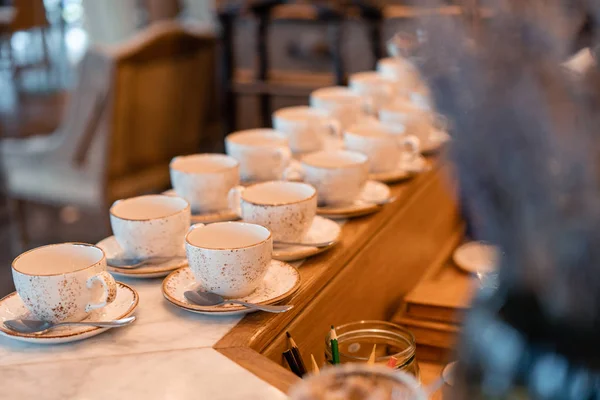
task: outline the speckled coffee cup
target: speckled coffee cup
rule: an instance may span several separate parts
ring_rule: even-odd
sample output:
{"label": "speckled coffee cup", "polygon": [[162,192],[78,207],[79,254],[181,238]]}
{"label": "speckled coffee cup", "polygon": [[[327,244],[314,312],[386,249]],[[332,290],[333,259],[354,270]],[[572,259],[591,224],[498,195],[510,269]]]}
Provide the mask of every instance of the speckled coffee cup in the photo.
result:
{"label": "speckled coffee cup", "polygon": [[205,213],[221,211],[228,208],[227,196],[230,189],[239,184],[239,162],[234,158],[221,154],[195,154],[193,155],[175,157],[170,164],[170,175],[172,185],[177,195],[189,202],[193,213]]}
{"label": "speckled coffee cup", "polygon": [[408,163],[413,162],[420,155],[419,139],[414,136],[394,133],[383,124],[378,121],[371,121],[351,126],[344,134],[344,144],[346,149],[359,152],[366,155],[369,159],[370,173],[377,173],[388,172],[396,170],[401,161]]}
{"label": "speckled coffee cup", "polygon": [[106,261],[104,252],[99,248],[90,244],[78,243],[64,243],[40,247],[21,254],[12,262],[12,273],[15,286],[20,298],[31,313],[37,318],[43,321],[58,322],[75,322],[83,320],[93,310],[103,308],[114,300],[116,296],[116,284],[111,275],[106,272]]}
{"label": "speckled coffee cup", "polygon": [[302,158],[300,170],[289,168],[286,172],[286,177],[290,179],[299,177],[317,189],[318,205],[331,206],[338,206],[351,204],[358,198],[368,179],[369,163],[367,156],[358,152],[342,150],[326,150],[308,154]]}
{"label": "speckled coffee cup", "polygon": [[242,181],[247,182],[261,182],[276,179],[280,179],[282,173],[289,163],[291,159],[292,155],[286,135],[273,129],[251,129],[230,133],[225,139],[225,146],[227,154],[239,161],[240,176]]}
{"label": "speckled coffee cup", "polygon": [[317,89],[310,94],[310,106],[317,109],[326,111],[331,117],[339,121],[343,129],[368,117],[371,110],[370,101],[346,87],[335,86]]}
{"label": "speckled coffee cup", "polygon": [[327,137],[331,137],[340,138],[342,134],[341,125],[336,119],[330,117],[328,112],[307,106],[295,106],[282,108],[273,113],[272,120],[274,128],[287,136],[292,152],[296,154],[306,153],[321,150],[324,146]]}
{"label": "speckled coffee cup", "polygon": [[110,219],[113,232],[117,241],[127,256],[141,259],[155,257],[169,257],[184,256],[183,244],[186,233],[191,223],[191,213],[190,206],[183,198],[164,195],[147,195],[116,201],[110,209]]}
{"label": "speckled coffee cup", "polygon": [[262,281],[270,265],[273,247],[273,241],[271,233],[267,228],[254,224],[239,222],[223,222],[206,225],[197,224],[192,227],[186,236],[186,250],[189,266],[196,279],[205,289],[223,296],[236,298],[245,296],[253,292]]}
{"label": "speckled coffee cup", "polygon": [[236,187],[230,192],[231,204],[232,209],[237,210],[240,216],[244,221],[261,225],[266,227],[272,232],[274,241],[295,242],[300,242],[309,230],[317,211],[317,193],[314,187],[305,183],[281,181],[272,181],[245,187]]}

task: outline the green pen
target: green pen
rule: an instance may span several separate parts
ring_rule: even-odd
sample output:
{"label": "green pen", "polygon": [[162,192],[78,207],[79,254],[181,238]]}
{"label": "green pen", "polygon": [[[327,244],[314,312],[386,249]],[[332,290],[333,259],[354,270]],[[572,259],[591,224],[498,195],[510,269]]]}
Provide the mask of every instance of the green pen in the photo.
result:
{"label": "green pen", "polygon": [[337,335],[334,327],[332,324],[330,334],[331,351],[332,357],[332,361],[333,365],[340,364],[340,360],[338,342]]}

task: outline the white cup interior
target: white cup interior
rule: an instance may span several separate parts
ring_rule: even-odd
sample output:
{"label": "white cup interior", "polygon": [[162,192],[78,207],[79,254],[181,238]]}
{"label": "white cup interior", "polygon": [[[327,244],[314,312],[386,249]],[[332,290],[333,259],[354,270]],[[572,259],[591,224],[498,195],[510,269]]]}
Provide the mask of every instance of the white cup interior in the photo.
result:
{"label": "white cup interior", "polygon": [[238,165],[238,161],[231,157],[220,154],[197,154],[193,155],[176,157],[171,161],[170,168],[181,172],[193,174],[212,173],[220,172],[231,169]]}
{"label": "white cup interior", "polygon": [[288,107],[277,110],[274,114],[275,118],[277,118],[289,121],[304,121],[319,118],[323,118],[327,117],[327,114],[321,110],[313,108],[306,106],[298,106],[296,107]]}
{"label": "white cup interior", "polygon": [[110,210],[111,215],[118,218],[126,220],[146,220],[164,218],[178,213],[186,209],[189,205],[185,200],[179,197],[162,195],[149,195],[145,196],[141,196],[118,201],[114,203]]}
{"label": "white cup interior", "polygon": [[227,136],[226,140],[232,143],[255,146],[278,146],[287,145],[287,138],[281,133],[272,129],[252,129],[250,130],[238,131]]}
{"label": "white cup interior", "polygon": [[390,128],[378,121],[370,121],[353,125],[345,131],[347,135],[352,135],[364,137],[377,138],[389,138],[390,134],[394,134],[390,129]]}
{"label": "white cup interior", "polygon": [[334,151],[320,151],[306,155],[302,160],[302,162],[308,165],[321,168],[342,168],[362,164],[367,162],[367,156],[357,152],[340,150],[336,150]]}
{"label": "white cup interior", "polygon": [[388,78],[387,78],[376,72],[372,71],[363,72],[352,74],[349,79],[351,87],[357,89],[364,89],[368,88],[373,89],[386,89],[390,87],[394,82]]}
{"label": "white cup interior", "polygon": [[312,92],[311,97],[312,104],[314,107],[314,99],[325,101],[329,103],[340,104],[347,104],[362,103],[362,98],[347,87],[329,87],[318,89]]}
{"label": "white cup interior", "polygon": [[34,249],[22,254],[15,259],[12,265],[15,270],[25,275],[47,276],[73,272],[85,269],[100,262],[103,258],[104,254],[102,250],[96,246],[76,243],[65,243],[45,246]]}
{"label": "white cup interior", "polygon": [[270,230],[262,226],[254,224],[239,222],[224,222],[222,223],[215,223],[198,227],[191,230],[186,237],[186,242],[191,245],[199,248],[220,250],[231,249],[236,249],[254,246],[264,242],[271,236]]}
{"label": "white cup interior", "polygon": [[295,203],[309,199],[316,195],[316,189],[310,185],[298,182],[273,181],[253,185],[245,189],[241,197],[246,201],[256,204],[267,205],[282,205]]}

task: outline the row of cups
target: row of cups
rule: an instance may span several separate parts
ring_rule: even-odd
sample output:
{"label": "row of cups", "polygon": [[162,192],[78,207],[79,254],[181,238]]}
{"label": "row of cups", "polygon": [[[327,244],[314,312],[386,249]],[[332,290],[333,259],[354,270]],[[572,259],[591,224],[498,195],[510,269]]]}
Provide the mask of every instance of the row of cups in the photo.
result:
{"label": "row of cups", "polygon": [[[271,263],[274,239],[297,242],[307,232],[316,213],[316,190],[306,183],[277,181],[258,184],[246,189],[236,189],[245,220],[250,222],[225,222],[191,225],[191,206],[182,197],[163,195],[147,195],[116,201],[110,209],[110,220],[115,239],[123,250],[121,257],[139,259],[185,257],[196,280],[205,289],[226,297],[242,297],[253,292],[262,281]],[[51,322],[82,321],[93,311],[105,307],[114,301],[117,295],[117,283],[108,272],[106,255],[100,247],[83,243],[64,243],[40,247],[21,254],[12,263],[13,280],[19,296],[29,311],[38,319]]]}
{"label": "row of cups", "polygon": [[[378,63],[378,71],[352,75],[349,89],[340,87],[318,89],[311,96],[311,107],[296,107],[279,110],[273,115],[275,130],[255,130],[233,133],[226,138],[227,155],[205,154],[177,157],[170,163],[171,181],[178,196],[156,195],[141,196],[115,202],[110,210],[111,225],[116,239],[126,256],[134,258],[171,257],[186,254],[189,265],[197,281],[207,289],[226,297],[239,297],[251,293],[263,279],[271,260],[273,241],[299,242],[308,230],[316,214],[317,204],[338,205],[350,203],[358,197],[371,172],[393,168],[401,152],[414,153],[417,143],[407,139],[407,132],[421,140],[421,126],[431,123],[424,90],[415,71],[400,59],[384,59]],[[117,287],[113,277],[106,272],[106,256],[100,247],[79,243],[65,243],[33,249],[17,257],[12,264],[13,279],[19,296],[30,311],[39,319],[53,322],[82,320],[93,310],[102,308],[116,299]],[[192,213],[210,213],[233,207],[245,222],[229,222],[190,226]],[[346,150],[323,150],[323,140],[330,132],[339,137],[343,134]],[[374,122],[367,119],[369,113],[377,113],[381,123],[395,126],[401,140],[382,131]],[[290,168],[291,152],[303,154],[301,167]],[[421,96],[422,107],[416,100],[398,102],[392,99],[416,94]],[[239,187],[240,178],[246,181],[264,181],[245,188]],[[283,177],[300,177],[305,183],[277,180]]]}
{"label": "row of cups", "polygon": [[[369,160],[369,173],[393,172],[401,162],[410,163],[416,159],[421,147],[429,148],[434,140],[432,127],[437,126],[442,122],[437,114],[432,110],[427,89],[422,82],[417,71],[410,63],[399,58],[387,58],[379,61],[377,71],[361,72],[350,76],[349,87],[328,87],[315,90],[310,97],[310,106],[285,107],[273,113],[272,121],[274,129],[258,129],[235,132],[227,136],[225,143],[227,153],[240,162],[240,175],[243,181],[260,181],[281,179],[293,155],[304,160],[307,154],[325,150],[328,137],[339,140],[347,150],[365,154]],[[320,157],[329,158],[325,153],[320,156],[311,156],[305,164],[310,164]]]}

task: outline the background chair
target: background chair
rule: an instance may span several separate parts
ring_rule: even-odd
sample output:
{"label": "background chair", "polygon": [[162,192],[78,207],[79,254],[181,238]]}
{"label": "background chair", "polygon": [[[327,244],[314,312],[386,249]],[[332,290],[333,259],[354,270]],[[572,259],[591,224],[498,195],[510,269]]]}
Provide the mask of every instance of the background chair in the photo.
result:
{"label": "background chair", "polygon": [[5,185],[19,248],[27,245],[27,233],[23,208],[25,200],[60,206],[71,205],[82,208],[107,209],[114,200],[153,191],[164,190],[169,184],[169,162],[174,156],[202,151],[214,151],[221,146],[222,136],[211,136],[208,132],[209,113],[214,99],[215,40],[213,36],[200,35],[173,22],[160,22],[153,25],[127,43],[112,49],[91,49],[82,61],[79,82],[70,102],[64,122],[56,132],[50,135],[23,140],[4,140],[0,148],[5,175]]}
{"label": "background chair", "polygon": [[[15,79],[23,68],[42,66],[48,70],[51,62],[49,54],[48,43],[46,36],[46,29],[49,25],[43,0],[13,0],[13,6],[8,6],[0,7],[0,40],[7,42],[8,55],[10,66]],[[12,46],[11,42],[13,34],[18,31],[27,31],[37,29],[40,35],[42,48],[42,58],[39,62],[26,65],[21,65],[16,62],[13,56]]]}

